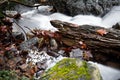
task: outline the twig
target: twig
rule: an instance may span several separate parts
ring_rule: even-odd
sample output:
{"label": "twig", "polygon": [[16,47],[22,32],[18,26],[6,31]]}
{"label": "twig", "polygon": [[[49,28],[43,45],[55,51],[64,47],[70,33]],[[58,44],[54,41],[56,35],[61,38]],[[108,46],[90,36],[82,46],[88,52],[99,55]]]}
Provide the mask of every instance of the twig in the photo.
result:
{"label": "twig", "polygon": [[13,19],[13,22],[17,25],[18,25],[19,28],[21,28],[24,34],[25,40],[28,40],[26,35],[27,35],[26,31],[17,23],[15,19]]}
{"label": "twig", "polygon": [[29,27],[25,26],[24,27],[26,28],[30,31],[32,31]]}

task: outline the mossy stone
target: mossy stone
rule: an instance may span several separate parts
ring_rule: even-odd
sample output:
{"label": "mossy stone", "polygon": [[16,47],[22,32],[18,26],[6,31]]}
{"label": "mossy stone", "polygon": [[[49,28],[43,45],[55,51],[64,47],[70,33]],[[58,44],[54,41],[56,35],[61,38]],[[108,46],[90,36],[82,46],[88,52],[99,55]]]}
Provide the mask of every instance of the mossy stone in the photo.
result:
{"label": "mossy stone", "polygon": [[[60,61],[53,67],[44,73],[41,77],[42,77],[41,80],[92,80],[97,79],[92,77],[97,77],[95,76],[92,74],[90,74],[94,72],[94,70],[90,70],[91,66],[90,64],[90,68],[87,62],[79,59],[71,58],[66,58]],[[97,80],[101,80],[101,77],[98,71],[98,75],[97,78],[98,76]],[[93,66],[92,68],[94,69]],[[95,69],[97,69],[96,67]]]}

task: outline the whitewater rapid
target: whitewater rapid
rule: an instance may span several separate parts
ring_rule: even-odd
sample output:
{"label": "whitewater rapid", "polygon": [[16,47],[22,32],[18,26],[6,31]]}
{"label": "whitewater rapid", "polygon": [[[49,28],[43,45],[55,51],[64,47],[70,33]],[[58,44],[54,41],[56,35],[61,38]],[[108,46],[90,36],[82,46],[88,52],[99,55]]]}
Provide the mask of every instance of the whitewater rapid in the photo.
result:
{"label": "whitewater rapid", "polygon": [[[68,22],[80,25],[86,25],[86,24],[90,25],[99,26],[107,28],[110,28],[117,23],[120,22],[120,15],[119,17],[120,11],[120,6],[117,6],[112,9],[111,10],[111,11],[102,18],[97,16],[89,15],[77,15],[73,17],[69,16],[59,13],[51,13],[49,12],[49,8],[51,8],[51,6],[41,6],[37,9],[33,9],[26,12],[22,13],[22,18],[18,21],[19,25],[23,27],[27,33],[30,30],[24,27],[29,27],[31,30],[37,28],[35,29],[40,29],[47,30],[56,31],[57,29],[53,27],[50,23],[50,20],[59,20]],[[120,71],[106,66],[100,65],[102,64],[94,63],[95,64],[99,67],[101,74],[103,78],[103,80],[116,80],[120,79]],[[23,31],[18,27],[14,27],[14,31]]]}

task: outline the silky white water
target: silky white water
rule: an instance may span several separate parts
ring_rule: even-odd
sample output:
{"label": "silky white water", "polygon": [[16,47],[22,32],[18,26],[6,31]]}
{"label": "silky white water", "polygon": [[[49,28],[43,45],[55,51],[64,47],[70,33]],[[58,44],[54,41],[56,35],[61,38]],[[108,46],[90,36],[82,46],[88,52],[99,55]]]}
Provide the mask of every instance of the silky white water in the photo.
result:
{"label": "silky white water", "polygon": [[104,80],[119,80],[120,78],[120,70],[115,69],[104,65],[97,63],[91,62],[89,62],[94,64],[97,65],[98,69],[99,68],[101,75],[103,79]]}
{"label": "silky white water", "polygon": [[[49,9],[51,9],[51,6],[41,6],[37,9],[33,9],[29,11],[23,13],[22,16],[21,20],[19,20],[19,25],[24,27],[25,26],[30,28],[31,29],[36,29],[34,28],[48,30],[56,31],[58,29],[56,29],[50,24],[50,20],[58,20],[65,21],[80,25],[86,25],[84,24],[99,26],[107,28],[110,28],[118,22],[120,22],[120,15],[119,17],[120,11],[120,6],[117,6],[113,7],[113,9],[107,14],[103,17],[103,18],[91,15],[77,15],[73,17],[69,16],[59,13],[53,13],[53,14],[49,12]],[[26,31],[26,32],[30,31],[26,28],[26,29],[24,28]],[[20,30],[19,28],[17,29],[13,29],[16,30]]]}
{"label": "silky white water", "polygon": [[[120,7],[118,6],[119,7],[114,7],[109,13],[102,18],[91,15],[77,15],[73,17],[69,16],[59,13],[53,13],[53,14],[49,12],[49,8],[52,8],[49,6],[41,6],[37,9],[35,9],[22,13],[22,18],[18,21],[19,25],[23,27],[27,33],[28,32],[30,31],[26,28],[23,26],[29,27],[31,29],[36,29],[34,28],[46,30],[56,31],[58,29],[54,28],[50,23],[50,20],[59,20],[69,22],[80,25],[86,25],[84,24],[99,26],[107,28],[110,28],[118,22],[120,22],[120,15],[119,17],[120,11]],[[99,68],[102,76],[103,78],[103,80],[116,80],[120,79],[120,71],[106,66],[100,65],[102,64],[95,63],[94,64],[98,65]],[[13,29],[16,31],[16,30],[21,31],[19,30],[23,31],[18,27]]]}
{"label": "silky white water", "polygon": [[120,22],[120,6],[116,6],[112,8],[111,11],[102,18],[102,24],[104,24],[106,26],[110,27],[114,25],[118,22]]}

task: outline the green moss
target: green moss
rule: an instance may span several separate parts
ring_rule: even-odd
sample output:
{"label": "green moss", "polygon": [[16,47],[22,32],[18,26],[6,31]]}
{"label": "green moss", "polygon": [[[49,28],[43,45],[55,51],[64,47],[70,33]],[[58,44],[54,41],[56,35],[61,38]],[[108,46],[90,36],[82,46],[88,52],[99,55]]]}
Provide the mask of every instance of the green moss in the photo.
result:
{"label": "green moss", "polygon": [[15,71],[3,70],[1,70],[0,73],[0,80],[30,80],[30,79],[24,76],[21,76],[17,75]]}
{"label": "green moss", "polygon": [[[85,61],[81,61],[81,63],[79,59],[79,61],[76,59],[66,58],[64,59],[59,62],[52,68],[46,72],[47,73],[43,75],[47,77],[45,77],[41,80],[79,80],[80,78],[86,80],[91,80],[91,77],[88,71],[87,64]],[[49,74],[48,75],[48,76],[45,75]]]}
{"label": "green moss", "polygon": [[4,70],[0,71],[0,80],[19,80],[16,78],[17,76],[14,71],[13,71]]}

